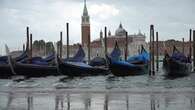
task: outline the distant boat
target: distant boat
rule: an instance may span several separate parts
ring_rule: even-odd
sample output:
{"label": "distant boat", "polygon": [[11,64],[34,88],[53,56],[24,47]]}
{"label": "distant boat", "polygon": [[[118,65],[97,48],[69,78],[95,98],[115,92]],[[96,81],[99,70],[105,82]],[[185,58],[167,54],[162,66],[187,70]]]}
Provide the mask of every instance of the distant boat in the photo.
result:
{"label": "distant boat", "polygon": [[183,54],[185,53],[182,53],[174,46],[172,55],[170,57],[167,52],[165,55],[165,56],[163,60],[163,69],[166,75],[169,76],[174,77],[181,76],[185,76],[190,74],[192,69],[191,59],[188,57]]}
{"label": "distant boat", "polygon": [[110,56],[107,56],[108,61],[109,63],[109,67],[111,71],[112,74],[118,76],[127,76],[138,75],[142,75],[148,73],[148,66],[149,58],[149,54],[143,47],[142,45],[142,49],[140,54],[130,57],[129,57],[127,61],[120,60],[118,59],[114,59]]}

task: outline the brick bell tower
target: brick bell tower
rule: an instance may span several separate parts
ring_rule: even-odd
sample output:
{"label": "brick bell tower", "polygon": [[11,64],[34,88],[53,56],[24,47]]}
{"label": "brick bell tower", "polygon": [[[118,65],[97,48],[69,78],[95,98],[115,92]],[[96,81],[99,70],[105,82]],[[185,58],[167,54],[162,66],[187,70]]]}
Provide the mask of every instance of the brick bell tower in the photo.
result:
{"label": "brick bell tower", "polygon": [[82,45],[84,46],[88,46],[87,45],[90,41],[90,17],[89,17],[87,8],[86,4],[86,0],[84,0],[84,6],[82,18],[81,25],[81,29],[82,39],[81,37],[82,41]]}

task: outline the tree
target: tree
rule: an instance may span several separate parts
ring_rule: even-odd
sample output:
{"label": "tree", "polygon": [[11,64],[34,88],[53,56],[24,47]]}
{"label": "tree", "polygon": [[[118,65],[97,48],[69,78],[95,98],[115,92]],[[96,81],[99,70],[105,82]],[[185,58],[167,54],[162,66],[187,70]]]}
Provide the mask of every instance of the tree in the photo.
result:
{"label": "tree", "polygon": [[54,52],[54,46],[52,42],[47,42],[46,45],[46,54],[50,54]]}

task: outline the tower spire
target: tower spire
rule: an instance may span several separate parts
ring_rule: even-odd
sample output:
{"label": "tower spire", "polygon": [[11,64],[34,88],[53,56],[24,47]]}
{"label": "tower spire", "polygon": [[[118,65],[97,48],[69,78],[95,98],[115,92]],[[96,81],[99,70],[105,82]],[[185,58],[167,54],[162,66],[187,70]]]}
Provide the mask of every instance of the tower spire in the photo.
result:
{"label": "tower spire", "polygon": [[86,4],[86,0],[84,0],[84,5],[83,16],[88,16],[88,12]]}
{"label": "tower spire", "polygon": [[82,40],[82,45],[88,45],[90,41],[90,19],[87,8],[86,1],[87,0],[84,0],[84,5],[83,14],[81,18],[82,18],[81,25]]}

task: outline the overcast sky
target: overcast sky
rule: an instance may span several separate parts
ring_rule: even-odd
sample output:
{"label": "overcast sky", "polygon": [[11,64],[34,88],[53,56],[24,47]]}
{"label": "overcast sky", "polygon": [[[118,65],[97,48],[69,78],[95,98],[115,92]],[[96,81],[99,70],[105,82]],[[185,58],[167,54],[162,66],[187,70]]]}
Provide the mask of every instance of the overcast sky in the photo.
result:
{"label": "overcast sky", "polygon": [[[92,40],[99,38],[99,31],[105,27],[106,25],[113,35],[118,27],[120,22],[122,22],[124,28],[131,34],[137,33],[139,29],[148,36],[149,34],[149,28],[150,24],[154,24],[156,31],[159,31],[159,36],[161,40],[171,39],[175,39],[180,40],[183,36],[188,41],[188,32],[190,28],[195,29],[195,14],[192,12],[195,12],[195,0],[87,0],[87,7],[90,15]],[[81,38],[81,17],[83,10],[83,0],[0,0],[0,43],[1,49],[6,42],[10,48],[15,49],[22,48],[22,45],[25,41],[25,33],[26,26],[29,26],[31,31],[33,35],[33,39],[43,39],[49,41],[55,41],[59,40],[60,31],[63,31],[65,36],[65,23],[68,22],[70,23],[70,42],[75,43],[80,42]],[[64,44],[66,41],[64,35]]]}

